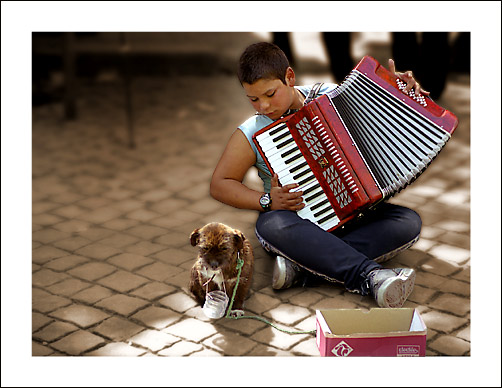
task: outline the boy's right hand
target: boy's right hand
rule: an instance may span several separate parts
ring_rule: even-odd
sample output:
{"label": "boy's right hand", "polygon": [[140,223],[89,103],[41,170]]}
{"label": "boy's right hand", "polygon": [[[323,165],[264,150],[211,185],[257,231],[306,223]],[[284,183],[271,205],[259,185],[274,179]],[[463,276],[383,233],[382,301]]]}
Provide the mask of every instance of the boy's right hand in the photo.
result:
{"label": "boy's right hand", "polygon": [[294,192],[290,192],[290,190],[300,187],[298,184],[290,184],[283,187],[279,187],[278,177],[275,173],[271,180],[271,193],[270,193],[272,201],[271,206],[271,210],[288,210],[297,211],[302,209],[306,206],[304,205],[302,196],[303,192],[302,191]]}

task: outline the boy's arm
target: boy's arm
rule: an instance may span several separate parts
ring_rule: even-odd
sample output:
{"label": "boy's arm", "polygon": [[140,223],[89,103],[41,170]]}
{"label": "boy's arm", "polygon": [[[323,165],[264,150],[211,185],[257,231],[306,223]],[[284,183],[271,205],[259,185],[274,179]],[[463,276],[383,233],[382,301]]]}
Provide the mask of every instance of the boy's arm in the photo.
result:
{"label": "boy's arm", "polygon": [[[210,192],[213,197],[219,201],[231,206],[243,209],[262,210],[259,200],[263,192],[256,191],[249,188],[242,183],[244,177],[247,172],[256,162],[256,156],[244,134],[240,130],[236,130],[230,139],[216,167],[212,177],[210,188]],[[304,207],[302,203],[301,196],[302,192],[294,193],[288,191],[296,186],[290,185],[282,187],[278,187],[277,180],[272,178],[272,185],[271,196],[272,200],[271,209],[274,210],[282,209],[291,210],[298,210]]]}

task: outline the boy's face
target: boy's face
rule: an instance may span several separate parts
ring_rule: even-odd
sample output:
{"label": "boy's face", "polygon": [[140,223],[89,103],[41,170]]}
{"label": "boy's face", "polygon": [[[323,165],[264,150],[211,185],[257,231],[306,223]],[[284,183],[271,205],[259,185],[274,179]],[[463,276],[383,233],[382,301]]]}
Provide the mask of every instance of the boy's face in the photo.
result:
{"label": "boy's face", "polygon": [[254,109],[260,114],[266,115],[268,117],[273,120],[277,120],[289,109],[294,105],[296,93],[294,87],[294,72],[292,77],[287,71],[286,76],[286,85],[279,79],[260,79],[252,84],[243,83],[243,87]]}

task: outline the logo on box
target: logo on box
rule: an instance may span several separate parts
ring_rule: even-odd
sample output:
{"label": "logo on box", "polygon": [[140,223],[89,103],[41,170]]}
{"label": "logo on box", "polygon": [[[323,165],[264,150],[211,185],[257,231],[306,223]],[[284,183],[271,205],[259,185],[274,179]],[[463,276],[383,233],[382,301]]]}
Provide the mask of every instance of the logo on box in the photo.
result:
{"label": "logo on box", "polygon": [[332,349],[332,353],[336,356],[339,357],[346,357],[354,350],[346,343],[347,342],[341,341]]}
{"label": "logo on box", "polygon": [[397,350],[397,356],[419,356],[420,352],[420,345],[398,345]]}

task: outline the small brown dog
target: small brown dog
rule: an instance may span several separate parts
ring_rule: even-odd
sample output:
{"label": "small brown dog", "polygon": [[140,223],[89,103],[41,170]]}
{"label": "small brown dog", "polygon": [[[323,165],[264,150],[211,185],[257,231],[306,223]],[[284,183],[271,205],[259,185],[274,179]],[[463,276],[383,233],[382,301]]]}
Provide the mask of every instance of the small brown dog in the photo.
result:
{"label": "small brown dog", "polygon": [[226,291],[230,301],[237,279],[237,256],[244,261],[238,286],[232,308],[232,315],[243,315],[242,307],[251,285],[254,263],[254,257],[251,244],[239,230],[230,227],[221,223],[213,222],[193,231],[190,236],[191,244],[199,248],[197,259],[192,268],[189,289],[201,306],[204,305],[206,293],[216,290]]}

